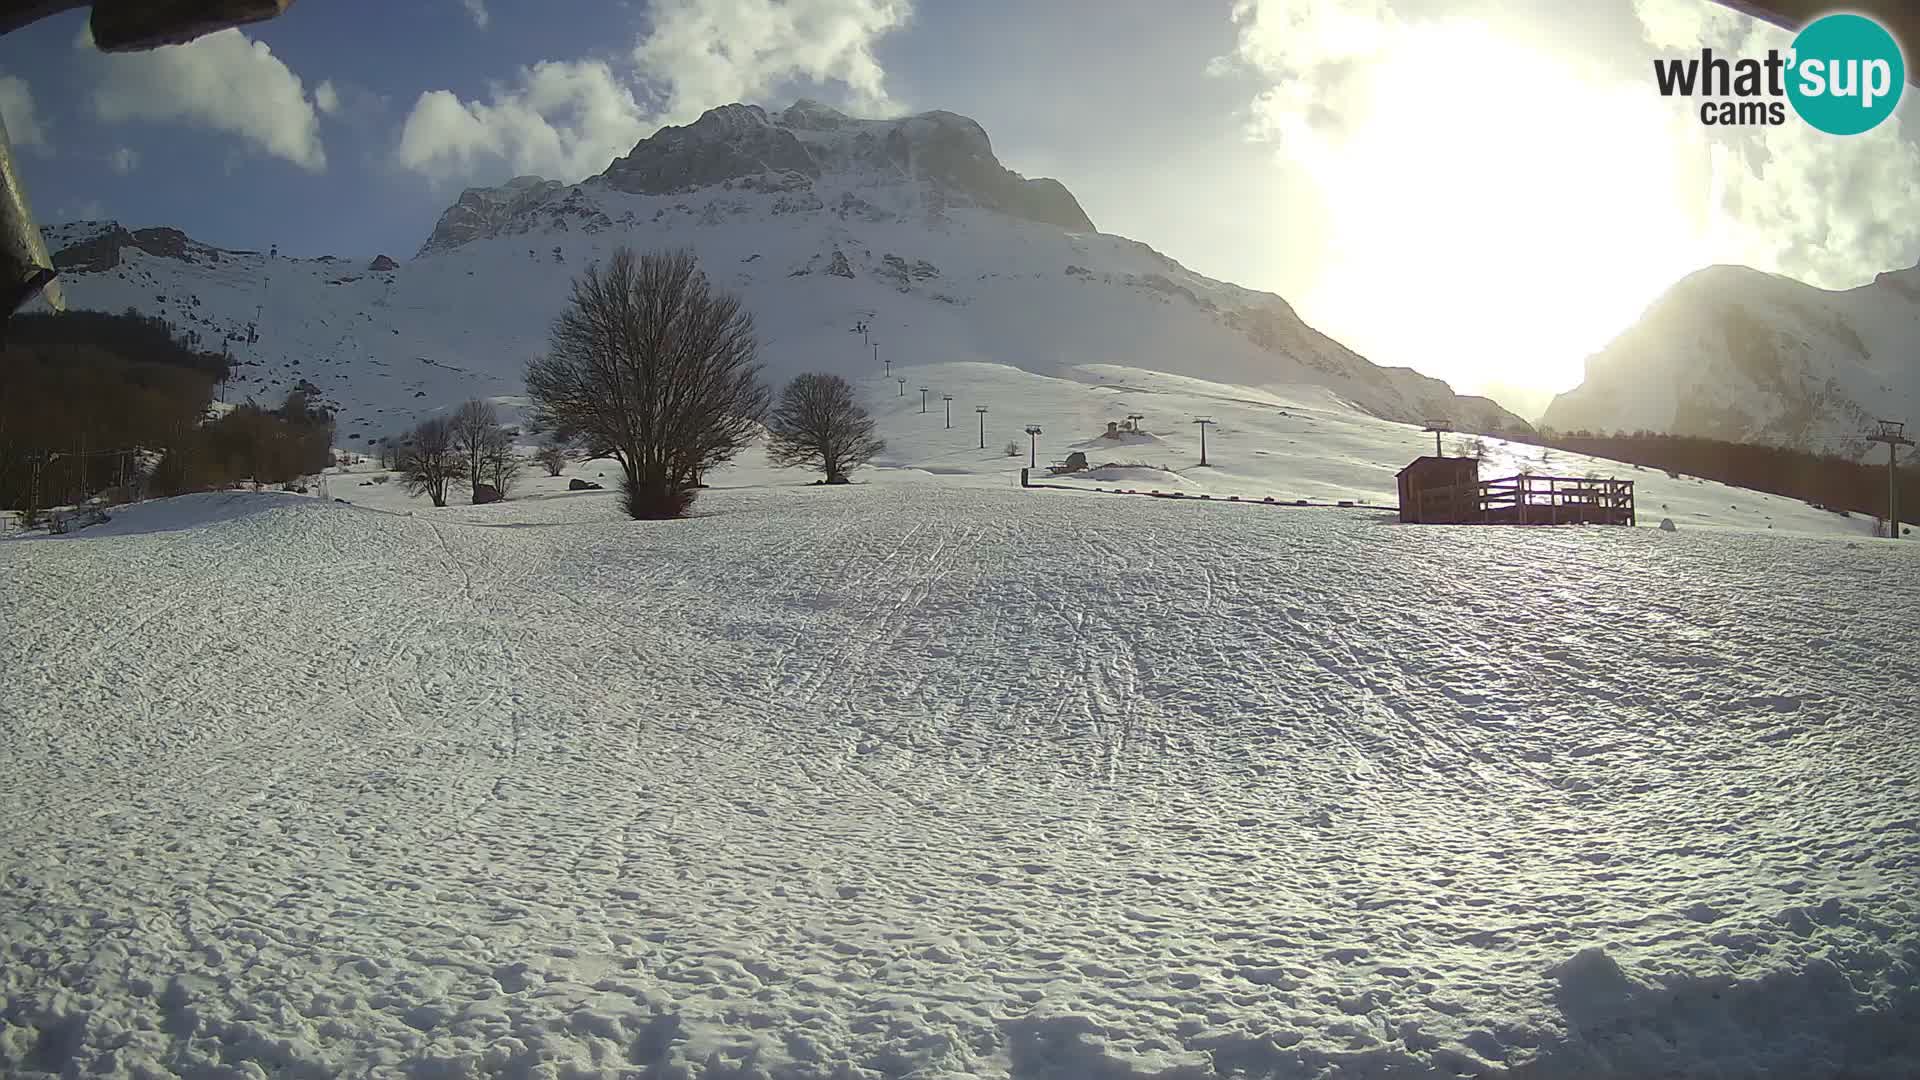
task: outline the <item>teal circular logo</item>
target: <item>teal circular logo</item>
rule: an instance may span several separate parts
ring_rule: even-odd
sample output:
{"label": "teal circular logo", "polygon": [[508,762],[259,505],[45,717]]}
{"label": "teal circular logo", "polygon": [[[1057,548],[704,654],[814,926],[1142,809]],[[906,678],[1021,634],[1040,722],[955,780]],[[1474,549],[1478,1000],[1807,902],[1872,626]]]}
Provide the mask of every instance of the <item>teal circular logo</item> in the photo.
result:
{"label": "teal circular logo", "polygon": [[1872,19],[1853,14],[1830,14],[1814,21],[1801,30],[1794,40],[1787,91],[1795,111],[1814,128],[1833,135],[1854,135],[1870,130],[1891,115],[1900,98],[1907,78],[1901,50],[1892,35]]}

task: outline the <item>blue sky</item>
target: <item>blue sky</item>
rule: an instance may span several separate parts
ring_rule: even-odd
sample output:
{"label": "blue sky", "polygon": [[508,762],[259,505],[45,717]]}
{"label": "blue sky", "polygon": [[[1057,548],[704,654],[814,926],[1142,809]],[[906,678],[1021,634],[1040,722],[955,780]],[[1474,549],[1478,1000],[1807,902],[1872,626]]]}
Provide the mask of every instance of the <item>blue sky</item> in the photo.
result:
{"label": "blue sky", "polygon": [[[96,118],[91,100],[97,73],[76,60],[85,11],[65,12],[0,40],[0,71],[26,78],[53,153],[19,155],[38,215],[51,221],[97,207],[130,225],[171,224],[213,243],[250,247],[276,241],[293,253],[384,252],[410,256],[449,199],[446,190],[394,169],[389,160],[393,130],[420,91],[442,87],[471,97],[522,65],[554,55],[585,55],[598,42],[631,37],[634,15],[620,6],[586,0],[551,0],[527,5],[491,4],[483,30],[458,0],[387,3],[364,0],[305,0],[279,18],[245,27],[245,35],[264,43],[311,90],[324,80],[348,92],[356,114],[321,123],[328,167],[318,173],[260,151],[238,138],[191,122],[107,123]],[[126,174],[114,170],[110,155],[123,147],[138,154],[138,166]]]}
{"label": "blue sky", "polygon": [[[604,61],[630,87],[643,113],[659,116],[671,82],[634,65],[630,53],[649,25],[645,5],[568,0],[528,3],[487,0],[484,27],[461,0],[419,0],[405,4],[304,0],[277,19],[244,27],[313,94],[323,81],[343,100],[338,114],[318,117],[326,167],[314,170],[202,122],[179,119],[102,120],[94,101],[100,74],[76,46],[85,28],[84,11],[66,12],[0,40],[0,74],[25,80],[45,146],[24,148],[19,159],[38,214],[47,221],[101,213],[132,225],[170,224],[212,243],[252,247],[275,243],[295,254],[387,252],[410,256],[462,186],[503,181],[515,171],[507,161],[487,160],[430,175],[395,165],[395,147],[406,119],[422,92],[447,90],[464,101],[487,100],[491,87],[542,61]],[[895,108],[946,108],[981,118],[1010,164],[1029,173],[1079,171],[1075,191],[1098,205],[1098,169],[1143,152],[1178,151],[1195,138],[1233,148],[1243,144],[1235,111],[1247,96],[1245,88],[1202,74],[1208,61],[1233,50],[1234,30],[1223,4],[1207,19],[1169,18],[1164,2],[1125,0],[1109,5],[1035,5],[989,0],[973,4],[901,6],[897,30],[874,38],[872,54],[885,70],[887,99]],[[770,106],[806,93],[855,109],[863,98],[841,83],[792,69],[768,79]],[[1152,67],[1077,63],[1094,51],[1115,56],[1157,55]],[[1149,85],[1158,77],[1187,85],[1155,95]],[[1255,164],[1266,155],[1250,145],[1243,156]],[[1212,122],[1193,123],[1197,103]]]}
{"label": "blue sky", "polygon": [[573,182],[594,174],[654,130],[734,100],[780,107],[805,94],[866,116],[945,108],[980,120],[1009,168],[1063,180],[1102,229],[1145,241],[1201,272],[1287,297],[1310,322],[1380,363],[1414,366],[1468,391],[1518,387],[1536,395],[1576,384],[1582,362],[1679,277],[1714,262],[1742,263],[1836,289],[1920,260],[1920,145],[1911,97],[1876,131],[1844,140],[1801,125],[1734,130],[1703,127],[1689,102],[1658,97],[1649,61],[1710,46],[1740,56],[1788,46],[1791,34],[1698,0],[1025,0],[407,0],[298,0],[285,16],[175,48],[109,58],[86,44],[84,12],[68,11],[0,39],[0,103],[35,210],[44,221],[107,216],[131,226],[173,225],[208,243],[296,254],[411,257],[459,190],[529,172]]}

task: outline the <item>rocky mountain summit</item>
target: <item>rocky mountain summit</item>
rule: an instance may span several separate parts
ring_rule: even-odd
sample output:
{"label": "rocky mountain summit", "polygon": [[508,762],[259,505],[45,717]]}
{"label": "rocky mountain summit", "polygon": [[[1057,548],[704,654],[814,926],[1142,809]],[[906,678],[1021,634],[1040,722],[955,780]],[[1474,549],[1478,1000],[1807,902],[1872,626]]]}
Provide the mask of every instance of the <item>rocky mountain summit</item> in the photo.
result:
{"label": "rocky mountain summit", "polygon": [[498,235],[504,227],[516,217],[541,204],[567,186],[560,182],[530,175],[517,177],[498,187],[466,189],[454,204],[443,213],[419,254],[423,256],[438,251],[450,250],[473,240]]}
{"label": "rocky mountain summit", "polygon": [[[679,195],[712,188],[818,195],[817,182],[827,177],[851,178],[868,185],[910,185],[918,188],[927,209],[936,216],[947,207],[978,207],[1076,232],[1095,232],[1095,226],[1066,187],[1054,179],[1027,179],[1001,165],[979,123],[951,112],[934,111],[894,120],[857,119],[805,98],[774,116],[758,105],[733,104],[709,110],[692,124],[662,128],[582,186],[640,195]],[[556,181],[522,175],[497,188],[471,188],[442,216],[420,254],[449,250],[476,239],[515,233],[514,222],[551,204],[564,215],[570,189]]]}

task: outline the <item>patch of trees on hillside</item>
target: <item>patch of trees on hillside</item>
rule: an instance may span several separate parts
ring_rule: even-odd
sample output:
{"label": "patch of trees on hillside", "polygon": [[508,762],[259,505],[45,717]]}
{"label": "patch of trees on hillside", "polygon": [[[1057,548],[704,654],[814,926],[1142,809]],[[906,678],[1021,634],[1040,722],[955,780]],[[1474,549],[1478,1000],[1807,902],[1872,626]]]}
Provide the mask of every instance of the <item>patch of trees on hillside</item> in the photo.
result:
{"label": "patch of trees on hillside", "polygon": [[158,459],[161,465],[147,491],[159,494],[227,485],[244,477],[277,484],[326,467],[332,438],[332,416],[298,391],[276,406],[243,405],[215,421],[207,418],[215,386],[229,374],[227,358],[181,340],[164,320],[138,315],[80,311],[56,314],[22,314],[11,320],[0,356],[0,510],[73,504],[97,495],[125,493],[122,485]]}
{"label": "patch of trees on hillside", "polygon": [[164,456],[155,467],[149,485],[150,494],[165,495],[225,486],[243,480],[278,485],[324,470],[331,462],[331,447],[334,431],[331,411],[313,405],[305,392],[295,389],[278,408],[266,408],[251,401],[170,441]]}
{"label": "patch of trees on hillside", "polygon": [[[1728,442],[1701,437],[1650,432],[1599,434],[1588,431],[1558,432],[1545,428],[1534,437],[1508,436],[1513,440],[1665,470],[1806,501],[1833,509],[1884,517],[1889,483],[1884,459],[1877,465],[1838,456],[1774,446]],[[1920,471],[1903,465],[1899,473],[1901,520],[1920,523]]]}

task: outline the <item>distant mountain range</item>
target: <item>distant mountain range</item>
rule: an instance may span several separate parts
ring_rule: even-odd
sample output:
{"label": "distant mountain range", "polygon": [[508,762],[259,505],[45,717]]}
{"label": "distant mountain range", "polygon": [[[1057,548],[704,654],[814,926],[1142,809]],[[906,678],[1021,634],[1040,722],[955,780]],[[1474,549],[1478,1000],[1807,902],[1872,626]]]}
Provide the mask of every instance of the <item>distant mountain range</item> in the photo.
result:
{"label": "distant mountain range", "polygon": [[1637,322],[1588,360],[1583,385],[1554,399],[1541,421],[1555,430],[1656,431],[1826,451],[1857,457],[1869,447],[1859,436],[1876,419],[1900,420],[1920,428],[1920,267],[1882,274],[1869,285],[1833,292],[1740,266],[1715,266],[1694,273],[1670,288]]}
{"label": "distant mountain range", "polygon": [[593,178],[575,186],[530,176],[462,193],[412,259],[293,259],[207,247],[170,228],[129,230],[109,221],[49,227],[46,236],[73,306],[160,314],[210,348],[230,347],[239,369],[234,394],[270,398],[303,384],[337,408],[345,445],[401,429],[421,414],[470,396],[518,394],[524,361],[540,349],[576,273],[617,248],[692,248],[717,284],[741,293],[758,324],[770,377],[817,369],[876,376],[887,362],[986,361],[1046,374],[1076,373],[1083,365],[1116,364],[1252,386],[1318,385],[1367,414],[1413,422],[1439,416],[1479,431],[1524,430],[1526,423],[1488,399],[1456,395],[1445,383],[1405,368],[1379,367],[1307,325],[1281,297],[1208,279],[1139,242],[1099,232],[1073,195],[1057,180],[1024,178],[1002,166],[980,124],[947,111],[870,121],[805,100],[777,114],[741,104],[712,109],[691,125],[661,129]]}

